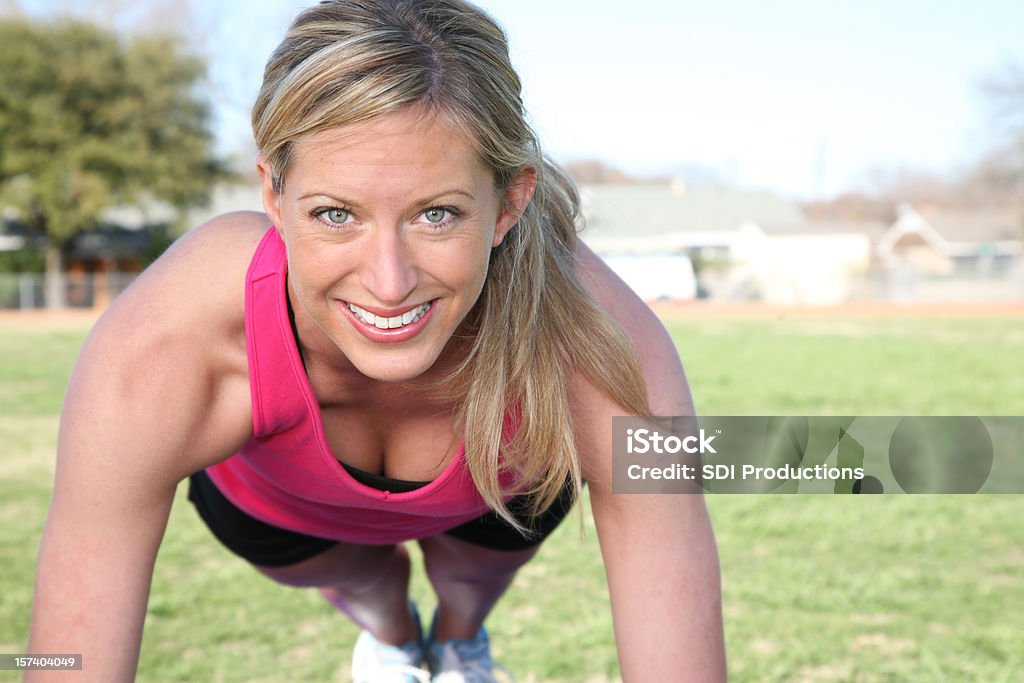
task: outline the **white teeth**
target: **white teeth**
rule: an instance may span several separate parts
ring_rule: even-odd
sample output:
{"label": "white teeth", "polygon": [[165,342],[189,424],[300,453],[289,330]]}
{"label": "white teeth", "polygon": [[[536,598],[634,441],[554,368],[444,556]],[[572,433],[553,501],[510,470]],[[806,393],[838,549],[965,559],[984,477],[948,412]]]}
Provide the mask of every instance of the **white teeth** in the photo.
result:
{"label": "white teeth", "polygon": [[380,329],[396,329],[418,321],[429,309],[432,303],[428,302],[397,316],[389,317],[377,316],[354,304],[348,303],[348,307],[362,322]]}

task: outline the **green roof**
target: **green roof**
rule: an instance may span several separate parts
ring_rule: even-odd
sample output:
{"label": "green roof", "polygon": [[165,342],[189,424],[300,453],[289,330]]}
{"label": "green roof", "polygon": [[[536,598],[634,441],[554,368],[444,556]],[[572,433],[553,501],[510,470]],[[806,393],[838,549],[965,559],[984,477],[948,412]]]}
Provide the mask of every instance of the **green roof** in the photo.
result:
{"label": "green roof", "polygon": [[806,219],[798,206],[768,191],[737,190],[705,187],[689,189],[667,185],[590,185],[580,187],[585,225],[582,238],[608,238],[647,237],[683,233],[733,233],[750,221],[759,224],[786,225],[798,228],[806,224]]}

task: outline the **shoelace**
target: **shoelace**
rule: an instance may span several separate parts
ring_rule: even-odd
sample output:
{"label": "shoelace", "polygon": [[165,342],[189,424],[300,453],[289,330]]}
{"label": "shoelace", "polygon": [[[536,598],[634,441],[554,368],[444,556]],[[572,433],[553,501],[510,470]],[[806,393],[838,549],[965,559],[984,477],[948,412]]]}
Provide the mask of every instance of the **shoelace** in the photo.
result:
{"label": "shoelace", "polygon": [[453,671],[446,672],[433,678],[433,683],[500,683],[505,680],[509,683],[515,683],[515,679],[505,667],[495,664],[494,669],[501,672],[502,676],[501,681],[494,675],[494,670],[490,671],[476,663],[465,664],[463,672]]}
{"label": "shoelace", "polygon": [[491,662],[492,669],[477,661],[465,661],[461,659],[453,648],[445,647],[443,651],[442,665],[444,669],[450,669],[432,678],[433,683],[500,683],[499,679],[494,675],[495,671],[499,671],[503,674],[502,678],[509,683],[515,683],[515,679],[505,667]]}
{"label": "shoelace", "polygon": [[401,680],[404,683],[411,677],[422,683],[431,683],[432,680],[430,672],[424,669],[406,664],[393,663],[379,666],[376,670],[375,676],[385,677],[389,681],[397,681]]}
{"label": "shoelace", "polygon": [[415,667],[407,665],[403,665],[399,671],[406,676],[410,676],[416,679],[422,683],[432,683],[431,674],[427,671],[418,667]]}
{"label": "shoelace", "polygon": [[360,675],[363,680],[386,681],[393,683],[408,683],[411,678],[421,683],[431,683],[432,679],[429,671],[409,663],[398,646],[382,646],[377,642],[376,660],[371,662],[370,669],[361,671]]}

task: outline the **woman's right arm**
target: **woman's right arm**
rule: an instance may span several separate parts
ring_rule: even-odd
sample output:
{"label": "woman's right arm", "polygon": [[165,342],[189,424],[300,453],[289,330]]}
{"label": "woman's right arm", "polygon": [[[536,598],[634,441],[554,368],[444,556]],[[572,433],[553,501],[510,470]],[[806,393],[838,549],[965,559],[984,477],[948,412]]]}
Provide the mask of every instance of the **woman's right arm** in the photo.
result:
{"label": "woman's right arm", "polygon": [[[251,427],[243,322],[245,268],[260,234],[257,215],[223,218],[190,234],[143,274],[114,304],[89,335],[75,368],[62,412],[54,492],[39,552],[29,649],[32,654],[82,653],[83,668],[79,681],[130,681],[134,679],[154,562],[165,528],[177,484],[191,473],[230,456],[247,440]],[[25,680],[44,681],[49,672],[34,671]]]}

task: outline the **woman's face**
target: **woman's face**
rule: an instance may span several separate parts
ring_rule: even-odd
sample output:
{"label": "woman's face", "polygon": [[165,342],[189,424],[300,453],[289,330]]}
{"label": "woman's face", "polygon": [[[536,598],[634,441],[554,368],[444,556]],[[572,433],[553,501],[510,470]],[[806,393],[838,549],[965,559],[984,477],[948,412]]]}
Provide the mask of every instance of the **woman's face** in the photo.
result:
{"label": "woman's face", "polygon": [[525,173],[502,196],[495,187],[492,174],[479,159],[471,141],[436,117],[422,117],[415,111],[404,110],[365,122],[315,134],[295,144],[281,194],[274,192],[267,163],[260,161],[265,207],[283,237],[288,253],[289,285],[297,315],[307,315],[363,376],[385,381],[404,381],[420,376],[435,364],[461,322],[477,301],[485,281],[491,249],[499,245],[529,201],[533,188],[533,172]]}

